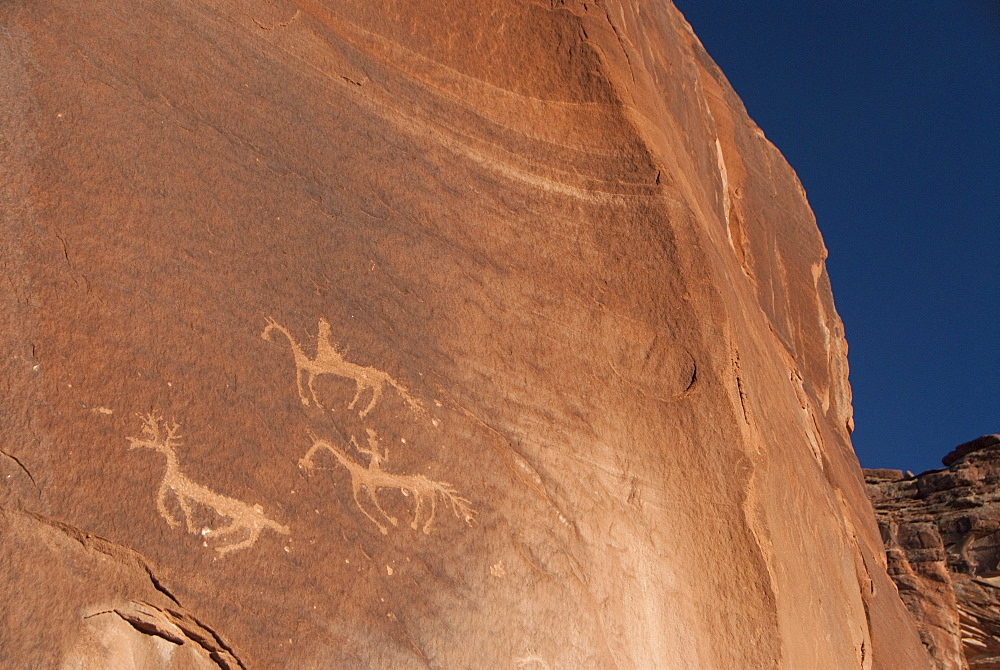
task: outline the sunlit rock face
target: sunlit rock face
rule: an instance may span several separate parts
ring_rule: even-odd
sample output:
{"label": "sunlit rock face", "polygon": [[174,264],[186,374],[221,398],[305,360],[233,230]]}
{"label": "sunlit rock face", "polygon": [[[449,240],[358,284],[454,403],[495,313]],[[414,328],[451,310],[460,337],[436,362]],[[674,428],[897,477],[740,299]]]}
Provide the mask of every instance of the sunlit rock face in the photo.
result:
{"label": "sunlit rock face", "polygon": [[426,3],[291,0],[0,2],[2,148],[4,412],[1,424],[0,663],[20,667],[231,667],[260,668],[928,668],[915,627],[886,574],[883,548],[849,437],[851,410],[842,326],[833,305],[821,238],[794,172],[756,126],[676,9],[670,3],[462,1]]}
{"label": "sunlit rock face", "polygon": [[987,435],[957,447],[942,460],[948,468],[911,476],[895,470],[864,470],[886,547],[889,573],[899,588],[900,595],[917,620],[922,640],[934,658],[935,667],[945,670],[984,670],[1000,668],[1000,490],[1000,435]]}

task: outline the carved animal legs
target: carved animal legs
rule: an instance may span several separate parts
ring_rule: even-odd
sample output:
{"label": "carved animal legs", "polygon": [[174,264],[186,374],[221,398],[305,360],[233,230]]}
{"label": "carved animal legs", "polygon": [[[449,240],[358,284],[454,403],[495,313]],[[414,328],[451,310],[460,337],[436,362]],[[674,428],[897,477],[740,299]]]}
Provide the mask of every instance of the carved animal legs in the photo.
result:
{"label": "carved animal legs", "polygon": [[[301,402],[305,405],[309,405],[309,400],[306,394],[303,382],[302,380],[303,374],[309,374],[308,371],[301,367],[297,367],[296,376],[296,383]],[[308,382],[311,384],[311,375]]]}
{"label": "carved animal legs", "polygon": [[373,488],[362,485],[373,502],[376,509],[394,526],[398,526],[398,519],[389,515],[381,506],[376,497],[377,488]]}
{"label": "carved animal legs", "polygon": [[380,381],[371,385],[372,392],[372,396],[370,401],[366,408],[360,413],[360,417],[363,418],[367,415],[367,413],[373,409],[379,400],[382,394],[383,382]]}
{"label": "carved animal legs", "polygon": [[371,389],[372,395],[368,405],[358,415],[363,418],[376,406],[381,396],[383,388],[384,382],[381,380],[372,384],[360,379],[356,380],[356,392],[352,400],[348,405],[348,409],[354,410],[357,404],[365,390]]}
{"label": "carved animal legs", "polygon": [[315,403],[319,408],[323,408],[323,406],[318,399],[314,385],[314,381],[316,374],[310,371],[306,370],[305,372],[307,376],[307,385],[312,398]]}
{"label": "carved animal legs", "polygon": [[423,503],[423,497],[418,491],[413,491],[415,499],[415,509],[413,519],[410,525],[411,528],[415,530],[418,528],[418,522],[420,515]]}
{"label": "carved animal legs", "polygon": [[352,400],[348,405],[348,409],[354,410],[364,391],[368,389],[372,390],[372,395],[368,405],[358,414],[362,419],[373,409],[380,399],[382,392],[383,382],[370,383],[362,379],[356,379],[356,392]]}
{"label": "carved animal legs", "polygon": [[354,484],[352,487],[353,498],[359,509],[379,528],[380,532],[384,535],[388,535],[388,529],[367,511],[361,504],[358,496],[361,486],[360,484]]}
{"label": "carved animal legs", "polygon": [[437,494],[433,489],[430,493],[431,512],[422,529],[424,534],[430,534],[430,529],[436,515]]}
{"label": "carved animal legs", "polygon": [[178,502],[184,514],[187,531],[193,534],[197,534],[198,530],[193,523],[191,508],[184,496],[175,489],[175,494]]}
{"label": "carved animal legs", "polygon": [[204,536],[213,536],[218,537],[223,536],[244,527],[242,526],[237,526],[235,520],[230,520],[229,523],[217,528],[211,529],[206,529]]}
{"label": "carved animal legs", "polygon": [[262,529],[258,527],[243,525],[238,525],[233,521],[227,525],[217,529],[210,530],[206,535],[211,535],[216,538],[222,538],[237,531],[244,530],[250,531],[248,536],[239,542],[227,544],[225,540],[220,544],[215,547],[215,551],[221,555],[225,555],[226,553],[248,547],[255,543],[259,537]]}
{"label": "carved animal legs", "polygon": [[[348,409],[353,410],[361,395],[364,389],[367,388],[360,380],[356,380],[356,392],[352,400],[348,405]],[[362,413],[362,417],[365,415]]]}
{"label": "carved animal legs", "polygon": [[232,551],[246,548],[254,544],[258,538],[260,531],[258,530],[252,531],[249,536],[243,541],[233,544],[216,546],[215,551],[220,555],[224,555]]}
{"label": "carved animal legs", "polygon": [[169,487],[162,484],[158,492],[156,503],[158,511],[171,527],[175,528],[180,527],[181,523],[168,509],[165,502]]}

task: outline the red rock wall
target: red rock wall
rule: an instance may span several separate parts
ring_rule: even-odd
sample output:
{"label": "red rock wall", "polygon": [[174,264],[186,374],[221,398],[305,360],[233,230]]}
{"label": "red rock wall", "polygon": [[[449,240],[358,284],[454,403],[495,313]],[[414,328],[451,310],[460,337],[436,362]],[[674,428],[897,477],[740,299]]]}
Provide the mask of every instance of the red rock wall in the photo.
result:
{"label": "red rock wall", "polygon": [[[850,407],[843,335],[824,268],[825,251],[800,185],[671,5],[606,2],[184,2],[42,2],[0,4],[3,138],[5,405],[2,444],[4,541],[6,660],[60,659],[77,667],[103,667],[101,659],[156,653],[162,667],[191,667],[190,654],[224,667],[766,668],[927,668],[917,633],[887,576],[879,537],[849,441]],[[44,544],[54,577],[35,579],[6,565]],[[24,599],[62,597],[63,605],[19,622],[10,613]],[[82,570],[79,546],[111,567]]]}

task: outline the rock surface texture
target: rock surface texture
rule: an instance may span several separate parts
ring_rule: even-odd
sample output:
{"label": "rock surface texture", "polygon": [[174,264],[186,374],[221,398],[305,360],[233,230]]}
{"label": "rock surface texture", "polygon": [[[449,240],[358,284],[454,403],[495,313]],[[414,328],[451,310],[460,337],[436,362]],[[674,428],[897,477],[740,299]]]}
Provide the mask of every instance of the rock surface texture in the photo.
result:
{"label": "rock surface texture", "polygon": [[434,3],[357,0],[9,0],[0,4],[0,187],[4,406],[0,428],[0,666],[15,667],[655,669],[659,668],[925,668],[930,661],[886,571],[883,548],[849,437],[851,410],[843,335],[824,265],[825,250],[796,175],[756,126],[677,10],[667,2],[443,0]]}
{"label": "rock surface texture", "polygon": [[918,621],[921,638],[941,670],[992,670],[1000,668],[1000,435],[989,435],[959,446],[942,460],[948,468],[907,477],[897,470],[864,470],[869,492],[875,506],[887,552],[888,568],[906,604]]}

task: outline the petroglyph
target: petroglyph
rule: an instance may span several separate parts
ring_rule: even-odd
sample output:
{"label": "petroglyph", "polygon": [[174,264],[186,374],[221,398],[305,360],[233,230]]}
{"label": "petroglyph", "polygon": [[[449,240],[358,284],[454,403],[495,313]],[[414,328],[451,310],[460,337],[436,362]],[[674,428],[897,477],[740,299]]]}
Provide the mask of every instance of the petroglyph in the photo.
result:
{"label": "petroglyph", "polygon": [[329,374],[352,380],[356,383],[356,393],[347,408],[353,410],[366,390],[371,390],[371,397],[368,404],[359,414],[363,418],[374,408],[380,399],[386,384],[391,385],[414,411],[420,412],[422,407],[419,401],[409,394],[408,390],[385,372],[374,367],[362,366],[345,360],[344,353],[331,340],[330,324],[324,319],[320,318],[315,358],[308,357],[287,329],[270,317],[266,317],[267,325],[261,333],[263,339],[272,341],[272,330],[277,330],[283,334],[290,344],[296,367],[296,383],[302,404],[310,405],[310,398],[319,407],[323,406],[318,399],[313,384],[315,376]]}
{"label": "petroglyph", "polygon": [[[154,412],[143,417],[142,437],[128,437],[129,449],[142,448],[152,449],[166,456],[166,468],[156,499],[157,510],[171,527],[180,527],[181,523],[168,508],[166,503],[168,492],[172,491],[177,502],[183,513],[185,526],[189,533],[221,541],[214,549],[221,555],[251,546],[256,542],[263,530],[269,528],[278,533],[286,535],[290,533],[289,528],[266,517],[260,505],[251,505],[215,492],[190,480],[181,472],[175,449],[179,444],[178,430],[180,424],[165,421]],[[230,520],[219,528],[198,528],[192,520],[192,506],[195,504],[210,508],[220,517]],[[242,530],[246,535],[240,540]]]}
{"label": "petroglyph", "polygon": [[[399,475],[382,470],[382,462],[389,460],[388,448],[380,453],[376,431],[367,428],[368,448],[362,447],[352,436],[351,443],[355,450],[368,458],[367,466],[355,461],[337,446],[310,433],[313,444],[303,458],[299,460],[300,467],[309,470],[318,469],[313,460],[319,450],[328,450],[335,460],[348,470],[351,480],[353,498],[358,507],[379,529],[382,534],[388,534],[388,528],[379,518],[383,519],[394,526],[398,525],[398,520],[387,513],[378,500],[378,490],[386,488],[399,490],[404,496],[412,495],[416,503],[410,527],[415,530],[419,528],[422,511],[429,505],[429,513],[422,527],[422,532],[428,535],[436,515],[438,495],[451,508],[455,516],[462,519],[469,525],[473,523],[474,517],[470,502],[464,498],[449,484],[432,480],[422,474],[410,475]],[[362,491],[366,493],[380,516],[376,517],[365,508],[359,496]]]}

